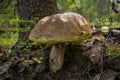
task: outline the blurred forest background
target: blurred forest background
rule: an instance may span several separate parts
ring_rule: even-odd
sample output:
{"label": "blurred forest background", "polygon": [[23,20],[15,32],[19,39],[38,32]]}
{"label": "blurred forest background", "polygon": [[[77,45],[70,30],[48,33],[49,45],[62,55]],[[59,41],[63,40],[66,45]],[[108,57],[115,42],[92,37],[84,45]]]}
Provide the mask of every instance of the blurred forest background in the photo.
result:
{"label": "blurred forest background", "polygon": [[[79,13],[85,17],[91,26],[92,25],[96,25],[101,26],[106,25],[114,27],[120,27],[120,14],[116,14],[116,13],[112,11],[111,4],[112,4],[112,0],[88,0],[90,1],[86,0],[57,0],[58,11],[61,13],[62,12],[75,12]],[[17,0],[10,0],[10,3],[9,0],[4,0],[5,2],[0,2],[0,46],[1,46],[8,49],[15,44],[15,43],[18,39],[18,33],[21,29],[21,31],[26,30],[24,29],[20,28],[19,27],[17,23],[23,21],[27,21],[25,20],[20,20],[17,13],[17,9],[16,4],[17,6]],[[110,20],[112,17],[113,22],[114,23],[110,24]],[[34,18],[32,21],[28,21],[27,19],[28,22],[35,23],[35,22]],[[27,30],[29,30],[30,29],[26,29]],[[1,1],[3,0],[1,0],[0,0]]]}

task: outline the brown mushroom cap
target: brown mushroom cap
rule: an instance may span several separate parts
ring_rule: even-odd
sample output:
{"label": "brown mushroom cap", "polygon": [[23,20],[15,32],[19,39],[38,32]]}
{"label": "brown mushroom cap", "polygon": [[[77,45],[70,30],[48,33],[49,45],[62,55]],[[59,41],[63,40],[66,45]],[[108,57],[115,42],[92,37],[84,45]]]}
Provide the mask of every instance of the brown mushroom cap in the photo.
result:
{"label": "brown mushroom cap", "polygon": [[31,31],[29,37],[30,40],[40,43],[44,43],[53,42],[51,43],[60,42],[66,42],[79,41],[79,40],[87,38],[87,36],[89,36],[92,32],[92,31],[84,17],[83,17],[80,15],[76,13],[70,12],[69,13],[57,14],[53,14],[55,15],[48,16],[40,20]]}

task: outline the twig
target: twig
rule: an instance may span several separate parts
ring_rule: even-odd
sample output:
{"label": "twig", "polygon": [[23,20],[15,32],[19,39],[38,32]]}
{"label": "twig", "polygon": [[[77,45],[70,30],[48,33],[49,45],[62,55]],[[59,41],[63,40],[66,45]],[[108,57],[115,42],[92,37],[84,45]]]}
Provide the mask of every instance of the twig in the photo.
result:
{"label": "twig", "polygon": [[92,63],[89,63],[87,67],[82,71],[81,75],[82,75],[90,68]]}

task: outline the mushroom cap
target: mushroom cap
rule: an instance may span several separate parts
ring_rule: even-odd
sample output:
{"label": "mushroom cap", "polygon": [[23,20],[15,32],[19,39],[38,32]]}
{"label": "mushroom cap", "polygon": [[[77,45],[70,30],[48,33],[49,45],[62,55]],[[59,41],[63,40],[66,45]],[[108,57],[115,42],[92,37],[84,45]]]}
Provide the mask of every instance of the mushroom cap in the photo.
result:
{"label": "mushroom cap", "polygon": [[76,13],[70,12],[68,13],[56,14],[45,17],[39,21],[31,31],[29,37],[30,40],[33,41],[40,43],[53,43],[62,42],[60,43],[67,42],[78,41],[83,39],[88,38],[88,37],[92,32],[91,28],[90,27],[85,19],[85,18],[78,14]]}

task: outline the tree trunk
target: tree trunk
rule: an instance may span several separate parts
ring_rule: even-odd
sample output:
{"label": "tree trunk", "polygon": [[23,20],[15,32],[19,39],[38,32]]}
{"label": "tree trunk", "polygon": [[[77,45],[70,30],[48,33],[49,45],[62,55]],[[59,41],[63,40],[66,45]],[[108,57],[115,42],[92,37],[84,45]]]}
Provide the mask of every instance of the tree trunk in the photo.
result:
{"label": "tree trunk", "polygon": [[[57,13],[57,9],[56,2],[55,0],[19,0],[18,3],[18,13],[20,20],[29,20],[27,21],[35,19],[40,19],[46,16]],[[19,40],[24,40],[28,39],[28,33],[26,30],[25,32],[23,31],[21,32],[20,32],[19,36]],[[20,27],[24,29],[27,29],[28,27],[29,26],[23,23],[21,23]]]}

